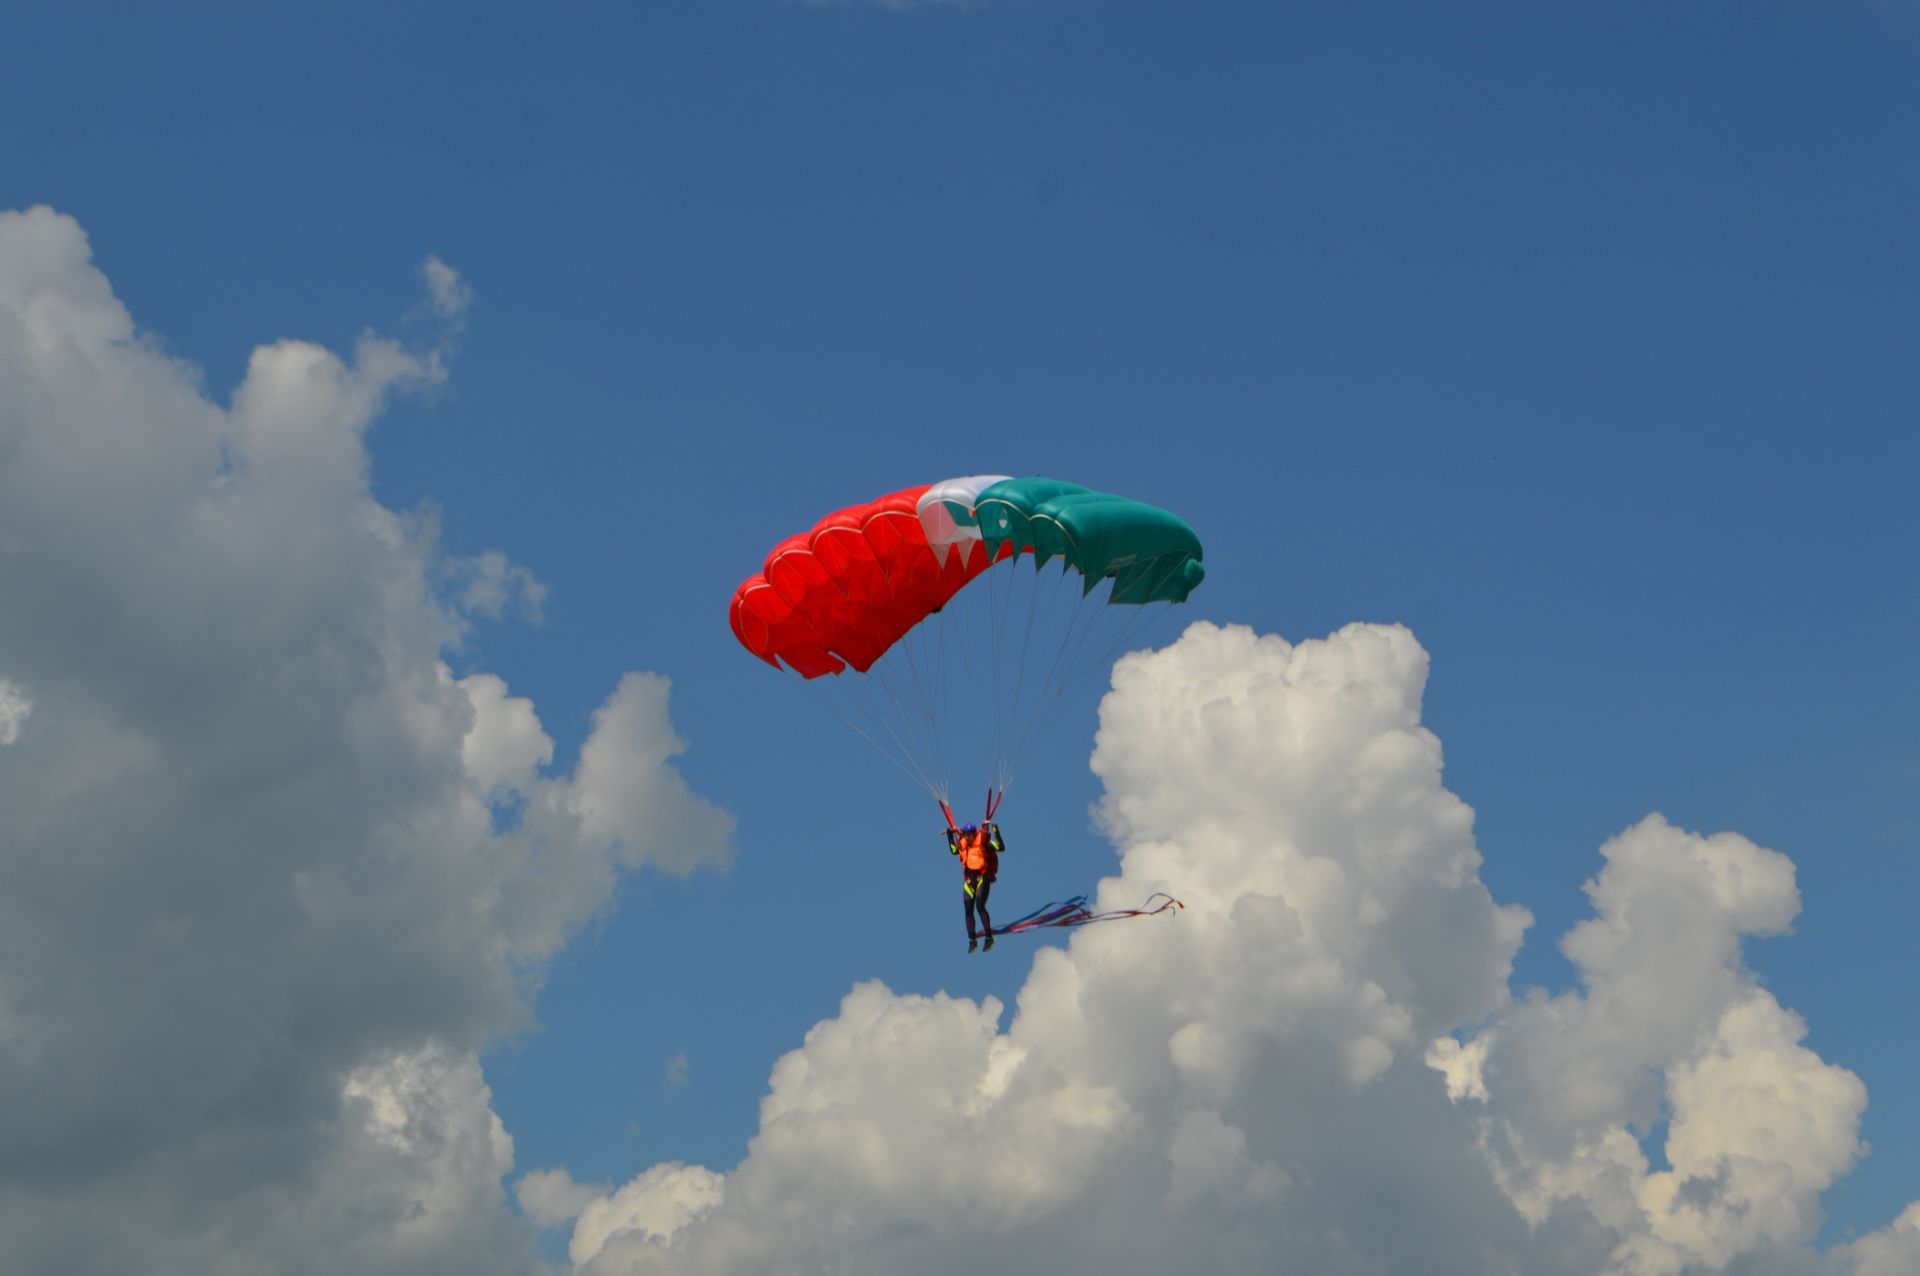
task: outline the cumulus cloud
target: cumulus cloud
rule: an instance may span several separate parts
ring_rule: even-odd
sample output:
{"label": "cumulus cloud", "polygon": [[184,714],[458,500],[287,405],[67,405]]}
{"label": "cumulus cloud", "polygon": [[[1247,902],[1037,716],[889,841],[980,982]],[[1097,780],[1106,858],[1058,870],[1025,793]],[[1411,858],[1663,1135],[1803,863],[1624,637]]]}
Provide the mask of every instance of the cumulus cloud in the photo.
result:
{"label": "cumulus cloud", "polygon": [[21,731],[33,708],[32,701],[23,688],[5,678],[0,678],[0,745],[11,744],[18,740]]}
{"label": "cumulus cloud", "polygon": [[724,1197],[724,1180],[702,1167],[668,1163],[653,1167],[613,1193],[587,1203],[581,1211],[569,1245],[569,1258],[578,1266],[592,1262],[614,1240],[638,1245],[665,1242],[712,1211]]}
{"label": "cumulus cloud", "polygon": [[1904,1276],[1920,1269],[1920,1200],[1907,1207],[1889,1227],[1841,1248],[1839,1255],[1849,1276]]}
{"label": "cumulus cloud", "polygon": [[632,862],[646,862],[671,871],[686,872],[728,854],[732,817],[691,792],[684,780],[668,763],[687,746],[672,730],[666,714],[670,681],[655,674],[627,674],[608,702],[593,715],[593,730],[581,753],[575,779],[568,791],[572,810],[587,836],[618,846]]}
{"label": "cumulus cloud", "polygon": [[522,1176],[515,1185],[515,1197],[522,1211],[539,1225],[550,1226],[572,1221],[590,1205],[611,1194],[610,1184],[577,1184],[564,1169],[535,1170]]}
{"label": "cumulus cloud", "polygon": [[[0,650],[8,661],[0,691],[0,812],[0,1268],[14,1273],[531,1271],[528,1231],[505,1207],[511,1143],[493,1115],[475,1052],[523,1023],[541,962],[607,902],[623,865],[687,872],[731,857],[732,821],[679,778],[666,680],[632,675],[602,707],[581,768],[559,775],[533,705],[485,672],[456,679],[442,658],[470,620],[539,595],[530,575],[497,557],[465,570],[438,551],[431,520],[387,510],[371,496],[365,434],[392,395],[430,390],[446,378],[445,350],[364,334],[348,358],[299,340],[259,347],[225,407],[133,324],[70,218],[42,208],[0,215]],[[471,300],[455,272],[428,262],[429,309],[452,326]]]}
{"label": "cumulus cloud", "polygon": [[[1561,946],[1580,974],[1581,988],[1557,997],[1532,997],[1471,1045],[1479,1087],[1468,1096],[1485,1104],[1481,1139],[1493,1170],[1525,1217],[1540,1223],[1567,1202],[1610,1221],[1620,1234],[1606,1269],[1630,1273],[1677,1273],[1691,1266],[1720,1270],[1738,1256],[1784,1254],[1810,1242],[1821,1220],[1817,1196],[1859,1157],[1858,1123],[1867,1097],[1858,1078],[1799,1045],[1806,1026],[1757,984],[1740,959],[1740,936],[1784,931],[1800,908],[1791,861],[1732,833],[1705,837],[1677,829],[1656,814],[1602,846],[1603,870],[1586,888],[1597,914],[1569,932]],[[1671,1167],[1654,1171],[1636,1136],[1664,1119],[1668,1124],[1662,1149]],[[1458,1067],[1443,1050],[1436,1065]]]}
{"label": "cumulus cloud", "polygon": [[[1010,1021],[998,1001],[902,994],[862,982],[775,1067],[746,1159],[724,1174],[677,1164],[657,1166],[578,1212],[571,1255],[584,1273],[1103,1271],[1179,1266],[1209,1272],[1611,1272],[1888,1270],[1911,1250],[1913,1217],[1822,1260],[1810,1252],[1820,1191],[1859,1156],[1860,1082],[1803,1046],[1804,1025],[1760,987],[1741,959],[1742,936],[1782,932],[1799,909],[1790,861],[1733,834],[1699,835],[1652,816],[1608,842],[1589,892],[1595,914],[1564,937],[1582,985],[1561,997],[1509,995],[1510,964],[1530,919],[1481,885],[1470,810],[1442,785],[1440,742],[1419,722],[1427,656],[1404,628],[1360,625],[1300,645],[1202,622],[1166,650],[1124,658],[1104,703],[1093,766],[1107,789],[1097,814],[1123,852],[1099,903],[1117,907],[1171,889],[1189,905],[1182,917],[1091,928],[1036,956]],[[1650,1162],[1641,1141],[1663,1122],[1663,1167]]]}
{"label": "cumulus cloud", "polygon": [[462,760],[467,772],[488,795],[521,793],[532,790],[537,772],[552,760],[553,742],[544,732],[530,698],[510,696],[505,681],[491,674],[476,673],[458,681],[468,698],[474,716],[462,742]]}

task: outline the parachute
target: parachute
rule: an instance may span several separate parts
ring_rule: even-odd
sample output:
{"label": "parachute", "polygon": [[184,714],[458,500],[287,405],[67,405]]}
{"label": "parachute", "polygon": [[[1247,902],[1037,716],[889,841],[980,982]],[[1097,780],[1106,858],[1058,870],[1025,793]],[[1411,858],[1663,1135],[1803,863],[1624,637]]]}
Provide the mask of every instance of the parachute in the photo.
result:
{"label": "parachute", "polygon": [[1049,478],[979,475],[911,487],[829,513],[808,530],[781,540],[732,596],[729,623],[743,647],[770,665],[794,673],[837,715],[930,793],[952,821],[951,773],[955,754],[969,739],[980,752],[989,819],[1035,748],[1092,674],[1103,671],[1154,613],[1185,600],[1204,578],[1201,542],[1178,516],[1149,504]]}

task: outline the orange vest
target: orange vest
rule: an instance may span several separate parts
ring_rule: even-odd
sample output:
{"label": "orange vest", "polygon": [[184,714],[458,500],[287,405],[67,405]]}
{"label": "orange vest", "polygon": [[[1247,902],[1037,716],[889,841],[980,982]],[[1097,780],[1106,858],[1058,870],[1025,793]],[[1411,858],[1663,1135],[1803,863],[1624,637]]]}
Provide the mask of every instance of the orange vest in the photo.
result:
{"label": "orange vest", "polygon": [[986,829],[982,828],[971,834],[961,834],[959,840],[959,853],[964,870],[973,871],[985,871],[991,876],[997,872],[997,857],[988,844]]}

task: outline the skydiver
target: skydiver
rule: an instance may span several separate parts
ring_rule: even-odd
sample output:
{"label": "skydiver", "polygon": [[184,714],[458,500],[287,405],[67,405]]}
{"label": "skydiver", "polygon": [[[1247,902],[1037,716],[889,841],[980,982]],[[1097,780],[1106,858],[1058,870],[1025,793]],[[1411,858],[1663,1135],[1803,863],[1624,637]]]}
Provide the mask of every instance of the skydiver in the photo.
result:
{"label": "skydiver", "polygon": [[989,952],[994,945],[994,933],[987,906],[992,885],[997,876],[998,856],[1005,848],[999,825],[989,820],[983,827],[969,823],[957,830],[949,825],[947,835],[950,854],[959,855],[963,871],[963,885],[966,927],[969,940],[968,952],[975,952],[980,946],[976,933],[975,914],[977,909],[981,926],[985,933],[985,947]]}

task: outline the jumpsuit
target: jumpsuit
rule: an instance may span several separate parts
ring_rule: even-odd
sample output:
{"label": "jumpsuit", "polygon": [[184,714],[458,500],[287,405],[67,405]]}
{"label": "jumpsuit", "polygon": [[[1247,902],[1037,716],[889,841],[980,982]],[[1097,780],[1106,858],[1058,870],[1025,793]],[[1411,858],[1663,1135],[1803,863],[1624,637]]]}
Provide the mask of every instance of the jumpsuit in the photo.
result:
{"label": "jumpsuit", "polygon": [[967,934],[971,942],[976,938],[975,915],[978,911],[980,925],[990,942],[993,932],[988,905],[992,885],[997,875],[998,856],[1006,847],[997,825],[989,825],[977,829],[971,834],[948,829],[949,851],[960,857],[963,870],[963,891]]}

